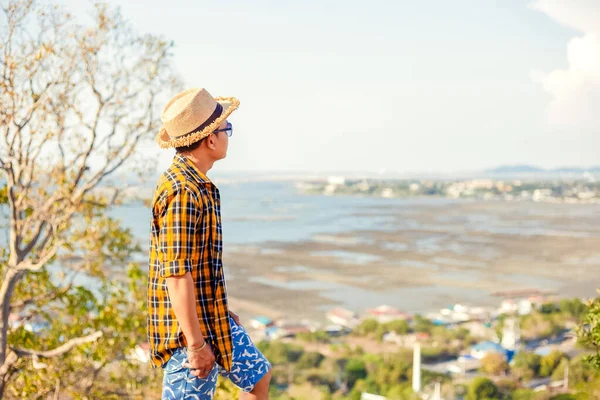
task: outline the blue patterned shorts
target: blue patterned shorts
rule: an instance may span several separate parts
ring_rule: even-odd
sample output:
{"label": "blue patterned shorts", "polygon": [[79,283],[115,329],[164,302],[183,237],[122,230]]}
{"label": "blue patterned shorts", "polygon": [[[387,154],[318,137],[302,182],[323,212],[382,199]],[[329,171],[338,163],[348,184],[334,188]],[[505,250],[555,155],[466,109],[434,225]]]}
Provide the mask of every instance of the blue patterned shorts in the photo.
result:
{"label": "blue patterned shorts", "polygon": [[230,318],[233,346],[233,360],[231,372],[225,371],[222,367],[216,364],[207,378],[198,378],[191,374],[190,368],[184,368],[183,364],[188,362],[186,348],[178,348],[169,360],[163,367],[164,372],[162,400],[170,400],[190,399],[197,400],[209,400],[213,398],[217,383],[217,379],[219,374],[231,381],[244,392],[250,392],[255,386],[267,373],[271,369],[271,365],[256,347],[245,329],[241,326],[237,325],[234,320]]}

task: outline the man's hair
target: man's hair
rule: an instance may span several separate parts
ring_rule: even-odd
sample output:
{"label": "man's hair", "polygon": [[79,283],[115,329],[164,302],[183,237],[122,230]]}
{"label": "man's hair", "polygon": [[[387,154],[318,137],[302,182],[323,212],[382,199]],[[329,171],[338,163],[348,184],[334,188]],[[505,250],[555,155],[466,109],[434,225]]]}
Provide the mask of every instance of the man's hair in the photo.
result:
{"label": "man's hair", "polygon": [[193,151],[198,148],[199,148],[202,143],[206,138],[204,138],[187,146],[177,147],[175,149],[177,153],[184,153]]}
{"label": "man's hair", "polygon": [[[195,150],[200,147],[203,142],[209,137],[207,135],[206,137],[198,141],[187,146],[177,147],[175,149],[177,153],[181,153],[190,152]],[[219,132],[213,133],[218,136]]]}

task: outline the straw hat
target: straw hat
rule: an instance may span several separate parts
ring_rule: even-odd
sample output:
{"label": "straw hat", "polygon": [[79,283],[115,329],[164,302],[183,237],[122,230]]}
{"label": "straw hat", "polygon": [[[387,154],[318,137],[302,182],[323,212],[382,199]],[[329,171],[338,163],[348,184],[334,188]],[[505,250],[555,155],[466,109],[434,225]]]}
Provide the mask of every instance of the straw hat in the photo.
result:
{"label": "straw hat", "polygon": [[168,148],[188,146],[208,136],[219,127],[222,122],[239,106],[239,100],[233,97],[220,97],[214,98],[203,88],[192,88],[178,94],[170,100],[164,108],[161,115],[162,126],[156,140],[161,148]]}

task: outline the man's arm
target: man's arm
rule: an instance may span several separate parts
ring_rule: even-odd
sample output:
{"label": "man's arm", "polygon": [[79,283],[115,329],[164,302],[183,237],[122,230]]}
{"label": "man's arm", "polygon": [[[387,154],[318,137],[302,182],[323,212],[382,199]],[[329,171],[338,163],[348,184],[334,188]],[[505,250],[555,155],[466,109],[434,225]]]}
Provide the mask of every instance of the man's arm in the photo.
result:
{"label": "man's arm", "polygon": [[200,327],[199,320],[196,309],[196,297],[194,289],[194,284],[190,271],[181,276],[171,276],[166,279],[170,300],[178,322],[186,338],[188,347],[191,348],[198,348],[203,345],[204,339]]}

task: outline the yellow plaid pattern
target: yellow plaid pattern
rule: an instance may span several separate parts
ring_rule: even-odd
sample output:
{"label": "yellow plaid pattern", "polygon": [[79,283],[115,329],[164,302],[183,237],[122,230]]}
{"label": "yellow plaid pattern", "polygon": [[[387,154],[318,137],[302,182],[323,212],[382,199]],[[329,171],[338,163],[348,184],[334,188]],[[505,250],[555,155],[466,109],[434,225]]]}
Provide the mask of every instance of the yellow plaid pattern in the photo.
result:
{"label": "yellow plaid pattern", "polygon": [[232,345],[226,289],[222,260],[222,234],[219,189],[184,156],[176,154],[171,165],[160,177],[153,195],[148,286],[148,332],[151,360],[154,367],[162,366],[169,360],[176,349],[186,345],[186,340],[177,321],[169,299],[166,277],[183,275],[190,271],[195,284],[197,312],[202,332],[206,340],[212,345],[218,363],[229,372],[232,362]]}

